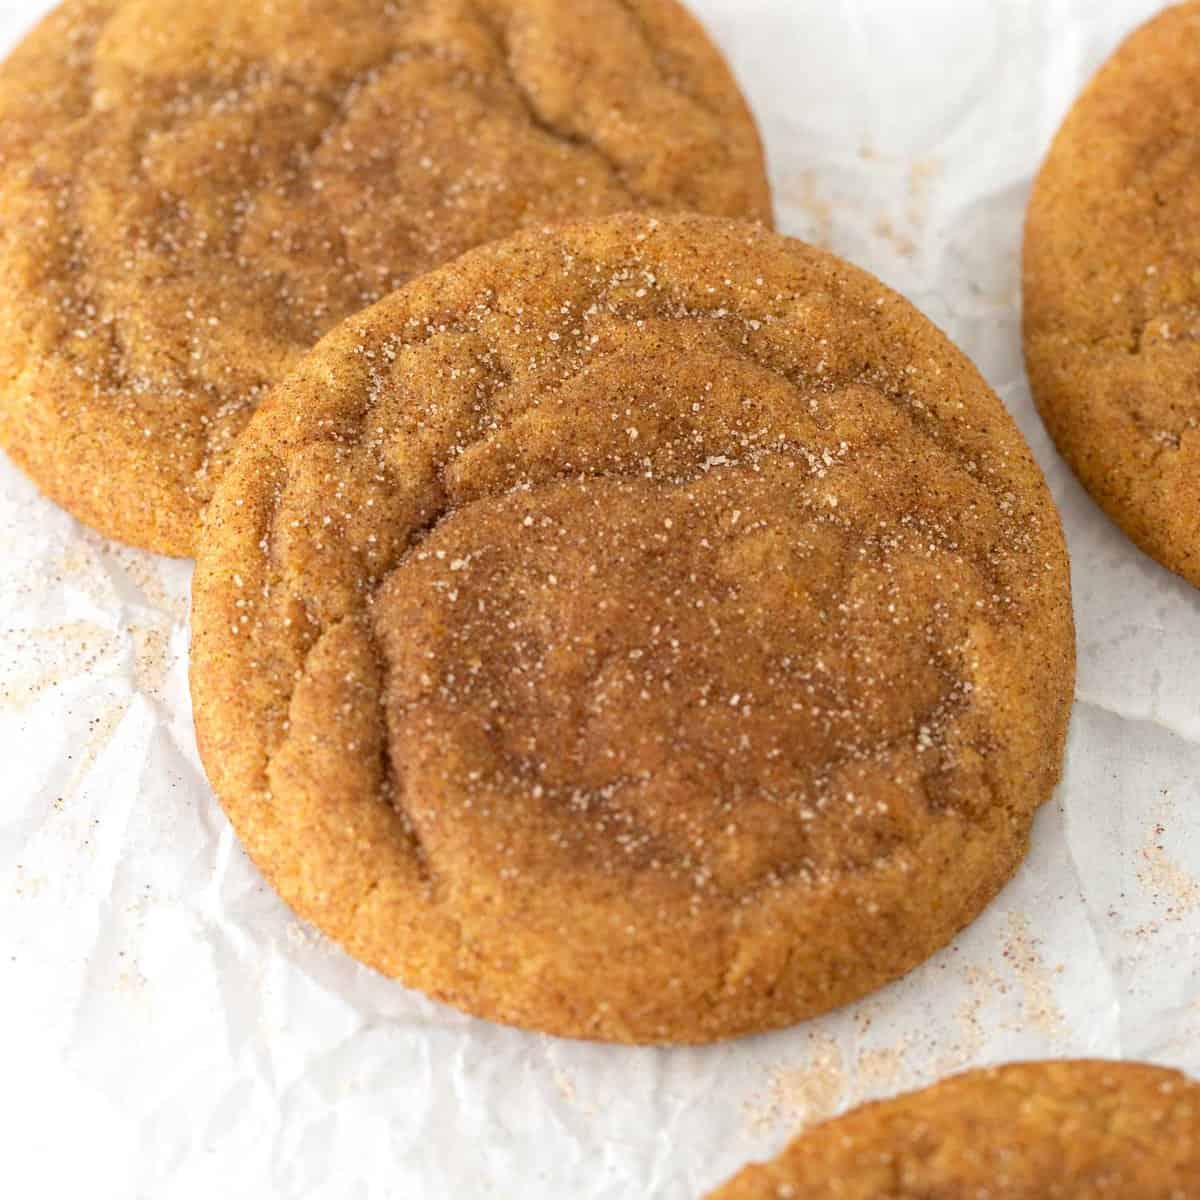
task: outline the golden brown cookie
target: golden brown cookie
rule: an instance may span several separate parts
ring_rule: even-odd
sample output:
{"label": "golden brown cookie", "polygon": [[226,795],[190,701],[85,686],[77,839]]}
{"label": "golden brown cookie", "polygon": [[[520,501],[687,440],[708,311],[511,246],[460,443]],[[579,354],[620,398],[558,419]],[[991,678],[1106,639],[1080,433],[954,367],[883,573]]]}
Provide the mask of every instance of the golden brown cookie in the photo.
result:
{"label": "golden brown cookie", "polygon": [[237,435],[268,388],[333,325],[415,276],[480,243],[547,221],[647,208],[677,208],[770,221],[770,202],[756,127],[719,53],[675,0],[69,0],[38,27],[0,69],[0,444],[49,496],[104,533],[162,553],[191,554],[196,523]]}
{"label": "golden brown cookie", "polygon": [[1021,1064],[966,1073],[919,1092],[862,1107],[804,1133],[771,1163],[749,1167],[710,1196],[709,1200],[1197,1200],[1200,1196],[1200,1086],[1174,1071],[1129,1062],[1063,1061]]}
{"label": "golden brown cookie", "polygon": [[1024,269],[1026,357],[1036,402],[1058,447],[1091,495],[1144,551],[1200,587],[1200,187],[1200,2],[1169,9],[1130,37],[1095,77],[1064,122],[1036,183],[1027,220]]}
{"label": "golden brown cookie", "polygon": [[964,357],[910,305],[862,272],[818,250],[734,221],[629,216],[518,237],[477,251],[418,281],[332,332],[276,390],[241,439],[206,518],[193,597],[193,697],[201,749],[214,786],[249,852],[287,901],[365,962],[475,1014],[555,1033],[636,1042],[699,1042],[794,1022],[860,996],[920,963],[981,910],[1022,860],[1033,814],[1057,782],[1073,682],[1073,635],[1066,559],[1057,516],[1037,466],[999,402]]}

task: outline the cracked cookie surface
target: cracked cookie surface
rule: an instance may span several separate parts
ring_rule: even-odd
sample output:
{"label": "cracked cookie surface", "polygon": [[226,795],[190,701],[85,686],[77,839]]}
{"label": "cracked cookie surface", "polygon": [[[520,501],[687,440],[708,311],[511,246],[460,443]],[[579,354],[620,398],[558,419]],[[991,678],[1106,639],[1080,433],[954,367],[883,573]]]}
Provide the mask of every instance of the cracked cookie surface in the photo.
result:
{"label": "cracked cookie surface", "polygon": [[1177,1072],[1129,1062],[1061,1061],[1020,1064],[966,1073],[919,1092],[862,1107],[800,1135],[774,1162],[749,1167],[709,1197],[714,1200],[1003,1200],[1194,1200],[1200,1193],[1200,1086]]}
{"label": "cracked cookie surface", "polygon": [[1093,79],[1063,124],[1036,182],[1028,214],[1024,252],[1025,352],[1035,399],[1058,448],[1092,496],[1147,554],[1200,587],[1200,194],[1195,185],[1200,162],[1200,2],[1170,8],[1129,37]]}
{"label": "cracked cookie surface", "polygon": [[862,995],[918,964],[978,913],[1022,860],[1033,815],[1057,781],[1073,683],[1073,629],[1062,531],[1040,473],[1003,408],[963,356],[908,304],[869,276],[822,252],[735,221],[629,216],[526,235],[477,251],[419,280],[333,331],[270,396],[243,435],[206,517],[194,586],[192,680],[199,743],[213,784],[250,854],[291,905],[372,966],[482,1016],[558,1034],[639,1042],[705,1041],[794,1022]]}
{"label": "cracked cookie surface", "polygon": [[646,208],[683,209],[770,222],[769,194],[755,125],[720,55],[676,0],[279,0],[268,4],[207,0],[67,0],[0,67],[0,444],[49,496],[106,534],[164,553],[191,554],[196,525],[233,443],[264,394],[330,327],[412,278],[480,243],[549,221]]}

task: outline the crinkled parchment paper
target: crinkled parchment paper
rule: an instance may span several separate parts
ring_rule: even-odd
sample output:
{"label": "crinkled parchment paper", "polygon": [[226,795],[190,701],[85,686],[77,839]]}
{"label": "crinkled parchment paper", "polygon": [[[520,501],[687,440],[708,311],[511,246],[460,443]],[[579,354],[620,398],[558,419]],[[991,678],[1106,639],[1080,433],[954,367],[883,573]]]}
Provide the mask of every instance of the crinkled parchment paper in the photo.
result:
{"label": "crinkled parchment paper", "polygon": [[[1143,0],[691,0],[732,59],[759,115],[771,156],[781,226],[873,269],[946,328],[983,369],[1029,437],[1062,508],[1073,555],[1081,662],[1065,783],[1039,818],[1031,857],[1010,887],[952,947],[899,984],[847,1010],[788,1032],[705,1049],[639,1050],[567,1043],[473,1021],[373,975],[294,919],[246,861],[204,780],[193,742],[186,685],[188,567],[107,544],[44,501],[6,461],[0,461],[0,1112],[0,1178],[9,1195],[188,1200],[359,1197],[692,1200],[748,1159],[772,1153],[800,1124],[965,1066],[1027,1056],[1133,1055],[1200,1071],[1200,595],[1143,557],[1102,516],[1060,463],[1032,408],[1018,353],[1018,242],[1031,174],[1074,93],[1125,32],[1160,5]],[[0,38],[7,47],[47,4],[0,0]]]}

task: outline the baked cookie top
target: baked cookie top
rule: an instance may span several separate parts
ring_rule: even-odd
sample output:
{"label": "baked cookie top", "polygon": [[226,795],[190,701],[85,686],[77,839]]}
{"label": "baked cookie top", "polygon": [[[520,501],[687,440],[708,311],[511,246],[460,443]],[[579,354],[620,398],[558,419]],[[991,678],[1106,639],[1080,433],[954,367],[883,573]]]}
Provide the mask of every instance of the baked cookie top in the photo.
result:
{"label": "baked cookie top", "polygon": [[736,221],[627,215],[487,246],[417,281],[331,333],[273,393],[242,437],[206,517],[193,596],[192,683],[197,729],[209,775],[247,849],[286,900],[367,963],[479,1015],[565,1035],[642,1042],[703,1041],[794,1022],[865,994],[922,961],[978,913],[1023,858],[1032,816],[1057,781],[1073,683],[1074,646],[1067,566],[1059,522],[1041,475],[1010,419],[973,367],[923,316],[873,278],[823,252]]}
{"label": "baked cookie top", "polygon": [[770,203],[757,129],[720,54],[677,0],[185,0],[69,0],[38,26],[0,69],[0,443],[49,496],[106,534],[164,553],[191,554],[196,524],[234,440],[264,394],[330,327],[412,278],[482,242],[549,221],[646,208],[682,209],[770,221]]}
{"label": "baked cookie top", "polygon": [[1200,1086],[1174,1071],[1129,1062],[1061,1061],[1013,1065],[956,1076],[923,1091],[862,1107],[800,1135],[774,1162],[749,1167],[709,1196],[712,1200],[1038,1200],[1191,1200],[1200,1195]]}
{"label": "baked cookie top", "polygon": [[1037,405],[1060,450],[1093,497],[1143,550],[1194,584],[1200,585],[1200,188],[1200,2],[1170,8],[1131,36],[1099,72],[1069,114],[1036,181],[1027,221],[1024,262],[1026,358]]}

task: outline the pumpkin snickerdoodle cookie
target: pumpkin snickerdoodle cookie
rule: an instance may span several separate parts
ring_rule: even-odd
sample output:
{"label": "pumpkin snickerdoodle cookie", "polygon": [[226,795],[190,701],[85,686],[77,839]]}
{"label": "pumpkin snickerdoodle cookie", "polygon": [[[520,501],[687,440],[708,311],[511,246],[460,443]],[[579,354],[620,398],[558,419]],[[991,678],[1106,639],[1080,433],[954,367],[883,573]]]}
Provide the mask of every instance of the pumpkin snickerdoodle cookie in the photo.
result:
{"label": "pumpkin snickerdoodle cookie", "polygon": [[769,197],[756,127],[720,54],[675,0],[67,0],[0,66],[0,444],[49,496],[104,533],[165,553],[189,555],[197,522],[233,442],[267,388],[336,323],[413,277],[485,241],[547,221],[647,208],[683,209],[770,221]]}
{"label": "pumpkin snickerdoodle cookie", "polygon": [[771,1163],[748,1167],[708,1200],[1083,1200],[1196,1200],[1200,1195],[1200,1086],[1174,1071],[1129,1062],[1061,1061],[1013,1065],[956,1076],[922,1091],[862,1107],[804,1133]]}
{"label": "pumpkin snickerdoodle cookie", "polygon": [[736,221],[628,216],[522,236],[479,250],[415,282],[332,332],[274,392],[242,437],[206,517],[194,590],[192,686],[200,747],[213,784],[249,852],[286,900],[366,963],[479,1015],[559,1034],[636,1042],[700,1042],[794,1022],[865,994],[922,962],[979,912],[1022,861],[1033,815],[1057,781],[1073,683],[1073,632],[1064,541],[1045,483],[1013,424],[973,367],[925,318],[873,278],[823,252]]}
{"label": "pumpkin snickerdoodle cookie", "polygon": [[1035,186],[1027,221],[1024,276],[1026,356],[1036,402],[1061,452],[1094,498],[1144,551],[1200,587],[1200,188],[1200,2],[1170,8],[1131,36],[1092,80],[1059,132]]}

